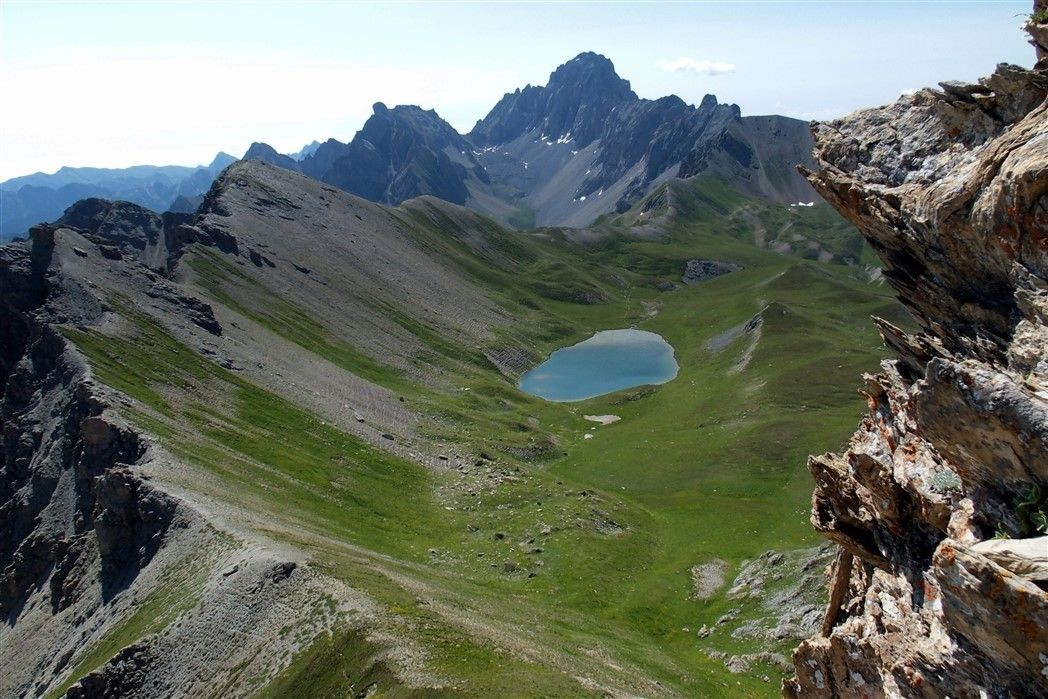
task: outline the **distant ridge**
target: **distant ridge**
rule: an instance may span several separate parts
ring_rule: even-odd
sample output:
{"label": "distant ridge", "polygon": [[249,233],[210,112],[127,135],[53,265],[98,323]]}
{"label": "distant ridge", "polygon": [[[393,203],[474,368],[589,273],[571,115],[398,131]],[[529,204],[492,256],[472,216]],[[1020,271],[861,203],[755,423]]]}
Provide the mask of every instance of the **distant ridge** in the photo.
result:
{"label": "distant ridge", "polygon": [[56,219],[71,205],[84,198],[100,198],[127,201],[161,212],[202,196],[220,172],[237,159],[233,156],[220,151],[209,165],[199,167],[142,165],[123,168],[64,167],[52,174],[38,173],[10,179],[0,184],[0,243],[25,234],[29,227],[38,223]]}

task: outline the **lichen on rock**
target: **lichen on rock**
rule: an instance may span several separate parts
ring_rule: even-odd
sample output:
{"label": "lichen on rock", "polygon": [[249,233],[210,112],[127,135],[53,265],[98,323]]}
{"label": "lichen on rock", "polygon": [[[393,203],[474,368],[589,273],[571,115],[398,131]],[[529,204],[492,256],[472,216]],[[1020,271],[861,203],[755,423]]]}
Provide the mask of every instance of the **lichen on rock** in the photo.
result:
{"label": "lichen on rock", "polygon": [[[1046,505],[1034,495],[1048,489],[1048,59],[1042,58],[1032,70],[1005,64],[977,84],[949,83],[813,128],[820,171],[806,174],[820,194],[861,230],[883,262],[884,275],[920,327],[913,334],[878,319],[886,345],[896,353],[865,386],[869,411],[844,453],[811,457],[809,467],[816,480],[812,525],[841,547],[830,583],[830,601],[821,633],[803,642],[794,656],[796,676],[783,684],[786,696],[1044,696],[1048,691],[1048,593],[1040,576],[1044,558],[1022,553],[1048,546],[1029,512]],[[1011,547],[986,546],[996,535],[1025,543]]]}

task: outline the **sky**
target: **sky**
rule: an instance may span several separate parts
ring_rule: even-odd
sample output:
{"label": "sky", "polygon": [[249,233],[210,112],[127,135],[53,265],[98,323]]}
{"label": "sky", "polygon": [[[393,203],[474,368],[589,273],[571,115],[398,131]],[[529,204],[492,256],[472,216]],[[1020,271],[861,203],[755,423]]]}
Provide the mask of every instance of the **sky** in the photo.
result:
{"label": "sky", "polygon": [[319,2],[65,2],[0,0],[0,180],[63,166],[123,167],[135,164],[207,164],[219,150],[240,156],[254,140],[291,153],[314,139],[350,140],[369,115],[374,102],[418,104],[435,110],[461,132],[467,132],[505,93],[528,84],[545,84],[551,71],[584,50],[605,54],[642,98],[676,94],[694,105],[707,93],[740,106],[743,115],[776,113],[808,120],[831,118],[896,99],[901,93],[949,79],[972,80],[990,73],[999,61],[1031,66],[1035,58],[1020,29],[1032,1],[992,1],[744,2]]}

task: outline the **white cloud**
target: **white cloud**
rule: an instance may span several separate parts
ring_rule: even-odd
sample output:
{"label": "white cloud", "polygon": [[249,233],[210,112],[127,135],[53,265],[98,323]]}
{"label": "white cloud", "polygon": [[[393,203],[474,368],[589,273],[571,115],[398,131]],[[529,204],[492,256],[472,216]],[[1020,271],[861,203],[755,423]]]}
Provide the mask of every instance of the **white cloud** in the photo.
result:
{"label": "white cloud", "polygon": [[668,72],[687,72],[704,75],[716,76],[735,72],[735,65],[731,63],[706,59],[701,60],[687,57],[680,57],[671,61],[663,61],[658,64],[661,69]]}

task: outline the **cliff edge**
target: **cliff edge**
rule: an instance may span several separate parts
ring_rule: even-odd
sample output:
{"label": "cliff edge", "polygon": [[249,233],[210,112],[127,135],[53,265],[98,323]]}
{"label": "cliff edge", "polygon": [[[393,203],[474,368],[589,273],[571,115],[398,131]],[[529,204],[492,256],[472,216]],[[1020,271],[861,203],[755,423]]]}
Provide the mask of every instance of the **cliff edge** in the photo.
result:
{"label": "cliff edge", "polygon": [[877,319],[886,343],[896,354],[876,376],[865,376],[869,411],[844,453],[811,457],[809,467],[816,480],[812,524],[841,548],[831,571],[830,598],[821,633],[803,642],[795,654],[796,676],[783,684],[785,696],[1020,697],[1048,694],[1048,371],[1048,59],[1041,57],[1032,70],[1005,64],[977,84],[941,83],[942,90],[924,89],[889,106],[857,112],[841,120],[814,126],[819,172],[805,174],[820,194],[860,229],[883,261],[884,274],[920,327],[914,334]]}

